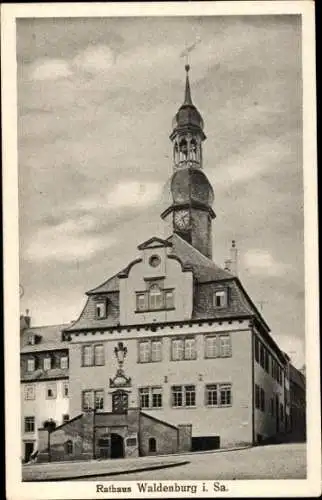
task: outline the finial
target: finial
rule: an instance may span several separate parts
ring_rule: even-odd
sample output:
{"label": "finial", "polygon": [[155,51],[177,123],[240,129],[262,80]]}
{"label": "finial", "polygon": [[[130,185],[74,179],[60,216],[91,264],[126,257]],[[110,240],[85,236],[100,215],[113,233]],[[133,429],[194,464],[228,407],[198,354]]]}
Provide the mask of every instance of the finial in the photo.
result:
{"label": "finial", "polygon": [[192,105],[191,93],[190,88],[189,78],[188,73],[190,69],[190,65],[188,64],[185,65],[186,75],[186,81],[185,92],[184,105]]}

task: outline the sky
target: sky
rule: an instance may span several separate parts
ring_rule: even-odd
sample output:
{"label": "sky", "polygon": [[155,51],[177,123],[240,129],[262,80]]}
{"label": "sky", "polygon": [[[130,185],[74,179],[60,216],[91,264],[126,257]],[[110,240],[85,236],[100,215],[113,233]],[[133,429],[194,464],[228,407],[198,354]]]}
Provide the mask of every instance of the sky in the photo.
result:
{"label": "sky", "polygon": [[20,262],[20,282],[24,291],[20,305],[22,313],[29,308],[33,325],[55,324],[73,321],[79,316],[86,299],[85,293],[119,271],[140,254],[137,245],[153,236],[166,237],[170,234],[160,217],[168,202],[167,187],[172,171],[172,146],[169,136],[173,117],[183,101],[185,76],[183,50],[194,45],[189,55],[192,98],[204,119],[207,138],[203,145],[204,170],[214,187],[216,219],[213,223],[213,260],[221,266],[228,257],[232,238],[237,241],[239,278],[271,328],[272,335],[298,368],[304,363],[304,253],[303,236],[301,28],[300,17],[291,15],[263,16],[241,16],[19,19],[17,23],[18,146]]}

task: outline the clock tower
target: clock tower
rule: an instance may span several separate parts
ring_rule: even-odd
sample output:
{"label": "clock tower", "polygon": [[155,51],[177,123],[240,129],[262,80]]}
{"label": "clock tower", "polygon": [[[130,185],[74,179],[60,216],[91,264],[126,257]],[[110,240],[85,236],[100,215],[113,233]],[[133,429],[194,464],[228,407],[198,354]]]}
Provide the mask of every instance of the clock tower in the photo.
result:
{"label": "clock tower", "polygon": [[185,65],[186,80],[184,101],[175,116],[173,122],[173,128],[170,138],[173,144],[173,172],[170,184],[172,203],[160,216],[164,219],[172,218],[173,231],[178,234],[207,257],[212,258],[212,219],[216,218],[212,207],[214,200],[214,191],[202,168],[202,142],[206,139],[203,120],[199,112],[192,102],[189,78],[190,65]]}

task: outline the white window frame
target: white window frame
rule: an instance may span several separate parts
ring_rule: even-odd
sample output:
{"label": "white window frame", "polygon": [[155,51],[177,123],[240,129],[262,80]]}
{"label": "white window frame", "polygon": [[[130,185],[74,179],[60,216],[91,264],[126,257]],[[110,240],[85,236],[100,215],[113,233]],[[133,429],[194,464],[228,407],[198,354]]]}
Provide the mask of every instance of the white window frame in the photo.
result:
{"label": "white window frame", "polygon": [[103,410],[104,410],[104,403],[105,397],[104,390],[100,389],[96,390],[94,390],[94,401],[95,409],[96,411]]}
{"label": "white window frame", "polygon": [[34,372],[35,370],[35,358],[28,358],[27,361],[27,371],[30,372]]}
{"label": "white window frame", "polygon": [[161,362],[162,360],[162,341],[160,340],[151,340],[151,362]]}
{"label": "white window frame", "polygon": [[[86,389],[82,391],[82,410],[84,411],[93,409],[94,405],[94,391],[90,389],[86,390]],[[85,403],[85,394],[89,396],[89,401]]]}
{"label": "white window frame", "polygon": [[[82,358],[82,366],[84,367],[88,367],[93,365],[93,346],[91,345],[84,345],[83,347],[82,345],[82,350],[81,354]],[[86,352],[86,356],[85,354]]]}
{"label": "white window frame", "polygon": [[231,357],[232,355],[232,347],[231,336],[228,332],[228,334],[220,334],[219,337],[219,357]]}
{"label": "white window frame", "polygon": [[[213,295],[213,304],[214,308],[219,309],[227,307],[228,303],[227,290],[225,289],[223,290],[216,290]],[[219,297],[219,304],[217,304],[217,300]]]}
{"label": "white window frame", "polygon": [[27,400],[34,400],[36,399],[35,388],[35,384],[26,384],[24,388],[24,399]]}
{"label": "white window frame", "polygon": [[[63,382],[63,396],[64,398],[68,398],[69,396],[69,382]],[[67,389],[67,395],[66,392],[66,387]]]}
{"label": "white window frame", "polygon": [[138,342],[138,363],[161,362],[162,360],[162,339],[143,339]]}
{"label": "white window frame", "polygon": [[[205,358],[215,358],[219,357],[220,349],[219,351],[218,340],[218,336],[216,335],[207,335],[209,336],[205,336]],[[211,344],[213,345],[208,345]]]}
{"label": "white window frame", "polygon": [[[93,347],[93,362],[94,366],[104,366],[105,364],[105,351],[104,344],[94,344]],[[99,353],[97,352],[99,349]]]}
{"label": "white window frame", "polygon": [[[171,404],[172,408],[196,408],[196,386],[193,384],[185,384],[183,385],[175,385],[171,387]],[[194,404],[191,404],[190,398],[194,399],[193,400]],[[179,400],[181,400],[181,404],[177,404]]]}
{"label": "white window frame", "polygon": [[[48,399],[52,400],[57,398],[57,384],[54,382],[49,382],[51,383],[47,383],[46,388],[46,399]],[[49,395],[49,391],[52,391],[52,395]]]}
{"label": "white window frame", "polygon": [[107,302],[105,301],[100,301],[95,303],[95,313],[96,319],[105,319],[107,316]]}
{"label": "white window frame", "polygon": [[[34,433],[36,429],[36,421],[35,416],[27,416],[25,417],[24,418],[24,433]],[[32,428],[27,430],[26,427],[32,427]]]}
{"label": "white window frame", "polygon": [[[205,389],[205,405],[208,407],[231,407],[233,403],[232,402],[232,383],[209,383],[211,384],[206,384]],[[223,398],[223,394],[229,393],[229,402],[222,402]],[[209,397],[210,390],[213,395],[216,394],[216,396],[213,400],[214,402],[209,402]]]}
{"label": "white window frame", "polygon": [[63,369],[68,369],[68,356],[62,356],[60,359],[60,368]]}
{"label": "white window frame", "polygon": [[47,356],[43,358],[43,367],[44,371],[46,371],[51,370],[52,366],[52,358],[49,356]]}
{"label": "white window frame", "polygon": [[232,340],[231,335],[228,331],[227,333],[217,334],[205,335],[205,358],[207,359],[232,357]]}

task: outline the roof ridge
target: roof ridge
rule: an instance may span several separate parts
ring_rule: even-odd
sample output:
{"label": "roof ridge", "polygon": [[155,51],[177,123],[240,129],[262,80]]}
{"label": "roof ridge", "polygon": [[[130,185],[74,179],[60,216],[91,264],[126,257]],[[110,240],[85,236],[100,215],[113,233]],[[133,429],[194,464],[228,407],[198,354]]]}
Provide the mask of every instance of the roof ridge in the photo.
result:
{"label": "roof ridge", "polygon": [[63,327],[67,325],[71,324],[71,322],[69,323],[65,322],[65,323],[54,324],[44,325],[31,326],[25,329],[24,328],[24,332],[27,332],[31,330],[47,328],[58,327]]}

